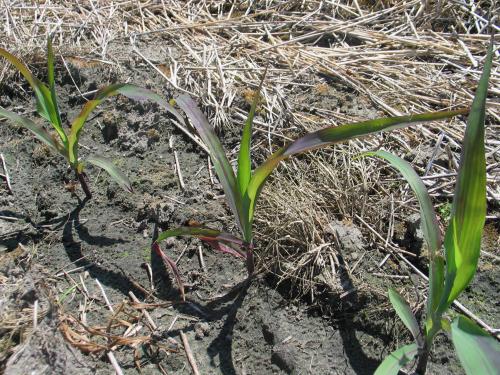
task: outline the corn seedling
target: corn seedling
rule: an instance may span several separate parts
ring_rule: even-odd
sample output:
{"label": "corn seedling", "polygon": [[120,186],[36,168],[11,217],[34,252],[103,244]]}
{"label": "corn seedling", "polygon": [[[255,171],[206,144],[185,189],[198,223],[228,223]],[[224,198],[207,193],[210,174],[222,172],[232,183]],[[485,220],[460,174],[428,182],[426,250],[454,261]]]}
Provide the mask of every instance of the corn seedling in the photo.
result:
{"label": "corn seedling", "polygon": [[[210,155],[216,172],[224,190],[226,199],[234,216],[242,237],[241,239],[221,231],[205,227],[184,227],[161,232],[152,247],[172,269],[176,277],[183,296],[183,290],[179,273],[174,262],[165,255],[158,244],[167,238],[177,236],[193,236],[203,240],[219,251],[231,254],[245,259],[249,276],[253,274],[254,264],[252,241],[253,237],[252,228],[256,204],[266,180],[279,163],[293,155],[320,148],[329,146],[337,143],[372,134],[406,127],[413,123],[443,119],[466,113],[468,109],[434,112],[405,116],[382,118],[322,129],[305,135],[278,150],[252,172],[251,167],[251,137],[253,120],[260,95],[255,95],[249,114],[244,126],[237,163],[237,172],[235,173],[225,154],[220,141],[202,112],[190,97],[184,95],[176,98],[175,102],[185,113],[210,151]],[[262,84],[261,80],[259,91]]]}
{"label": "corn seedling", "polygon": [[86,121],[93,110],[106,98],[119,94],[135,100],[151,100],[157,103],[182,120],[182,118],[174,108],[164,99],[155,93],[143,88],[130,84],[113,84],[99,90],[93,99],[86,103],[72,123],[69,132],[65,132],[61,119],[55,88],[54,65],[55,59],[50,36],[47,42],[47,56],[48,86],[36,78],[22,61],[0,47],[0,55],[17,68],[28,82],[35,93],[38,114],[50,123],[56,134],[49,133],[46,129],[27,118],[0,107],[0,117],[4,117],[14,123],[31,131],[37,138],[66,159],[70,167],[75,173],[87,198],[91,198],[91,193],[87,183],[87,179],[84,169],[85,163],[90,163],[105,170],[122,188],[128,191],[132,191],[132,187],[128,178],[107,158],[96,155],[91,155],[84,160],[79,157],[79,141]]}
{"label": "corn seedling", "polygon": [[469,284],[477,269],[480,252],[480,247],[486,212],[486,169],[484,139],[485,105],[489,78],[492,62],[492,44],[489,49],[484,68],[468,119],[449,223],[444,238],[444,258],[440,252],[442,241],[436,215],[426,188],[421,179],[408,163],[400,158],[385,151],[368,152],[362,155],[381,157],[401,173],[413,190],[419,202],[423,233],[429,250],[430,265],[429,274],[429,289],[424,330],[421,329],[408,303],[393,289],[389,289],[389,298],[395,310],[415,339],[415,343],[403,346],[388,356],[377,369],[376,375],[396,375],[402,367],[417,357],[416,373],[421,375],[425,373],[429,354],[434,336],[441,330],[451,331],[452,340],[459,358],[467,374],[497,374],[500,367],[500,346],[497,340],[489,335],[469,319],[460,315],[451,322],[443,316],[453,302]]}

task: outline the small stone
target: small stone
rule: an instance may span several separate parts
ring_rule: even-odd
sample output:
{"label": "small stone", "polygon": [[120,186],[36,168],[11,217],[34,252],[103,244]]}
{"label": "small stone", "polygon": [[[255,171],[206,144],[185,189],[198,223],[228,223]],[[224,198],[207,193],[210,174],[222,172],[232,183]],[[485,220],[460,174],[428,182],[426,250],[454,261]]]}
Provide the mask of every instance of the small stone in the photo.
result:
{"label": "small stone", "polygon": [[336,236],[343,248],[346,253],[352,253],[363,250],[366,246],[364,238],[362,233],[357,226],[356,227],[353,223],[349,223],[340,221],[334,221],[328,225],[325,231],[330,234]]}
{"label": "small stone", "polygon": [[209,335],[210,329],[210,327],[208,323],[204,322],[202,322],[195,324],[195,328],[194,326],[195,332],[195,338],[199,340],[200,340]]}
{"label": "small stone", "polygon": [[117,119],[111,114],[106,114],[103,119],[103,126],[101,131],[105,142],[108,143],[117,138],[118,138],[118,130]]}
{"label": "small stone", "polygon": [[144,153],[147,151],[148,147],[148,140],[146,139],[138,139],[132,147],[133,152],[139,157],[142,158]]}

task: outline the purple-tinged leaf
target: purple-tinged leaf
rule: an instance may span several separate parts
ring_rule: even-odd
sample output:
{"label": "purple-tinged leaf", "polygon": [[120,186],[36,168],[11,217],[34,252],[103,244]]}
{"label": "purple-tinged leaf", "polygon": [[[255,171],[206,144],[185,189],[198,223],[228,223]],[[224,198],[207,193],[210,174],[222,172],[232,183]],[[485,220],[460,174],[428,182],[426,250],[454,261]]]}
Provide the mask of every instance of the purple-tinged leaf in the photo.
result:
{"label": "purple-tinged leaf", "polygon": [[170,105],[170,103],[159,95],[147,89],[131,84],[123,84],[114,84],[103,88],[98,91],[93,99],[87,102],[82,109],[77,117],[73,121],[70,134],[68,138],[69,148],[68,152],[70,157],[70,164],[75,165],[78,160],[78,142],[81,132],[86,121],[91,112],[104,100],[109,97],[119,94],[121,94],[131,99],[141,101],[146,100],[150,100],[158,104],[175,116],[179,121],[183,122],[182,116]]}
{"label": "purple-tinged leaf", "polygon": [[214,249],[240,257],[244,258],[246,257],[243,251],[241,250],[244,246],[244,242],[240,239],[230,234],[215,229],[199,226],[186,226],[165,231],[159,234],[156,242],[159,243],[164,240],[171,237],[184,236],[196,237],[210,244]]}
{"label": "purple-tinged leaf", "polygon": [[329,127],[306,135],[289,144],[284,150],[283,157],[288,157],[292,155],[320,148],[352,139],[384,131],[389,131],[406,127],[414,123],[428,121],[433,121],[467,113],[468,109],[463,110],[431,112],[420,114],[375,119],[334,127]]}
{"label": "purple-tinged leaf", "polygon": [[20,116],[13,112],[8,111],[0,107],[0,116],[4,117],[20,126],[24,127],[33,133],[35,137],[59,153],[67,159],[68,158],[63,146],[59,142],[57,138],[49,133],[42,127],[38,125],[31,120],[27,118]]}
{"label": "purple-tinged leaf", "polygon": [[226,199],[237,221],[239,229],[244,233],[244,220],[247,216],[242,214],[242,204],[240,195],[238,193],[235,174],[227,158],[220,142],[213,129],[204,115],[193,100],[188,95],[182,95],[174,99],[180,108],[184,111],[197,131],[199,135],[210,151],[210,155],[216,172],[225,192]]}
{"label": "purple-tinged leaf", "polygon": [[152,244],[152,248],[155,253],[162,259],[165,264],[167,264],[173,273],[178,285],[180,293],[181,293],[182,300],[185,301],[185,292],[184,287],[181,276],[177,267],[176,263],[163,252],[160,247],[156,242]]}
{"label": "purple-tinged leaf", "polygon": [[232,255],[236,257],[246,259],[246,256],[229,246],[220,241],[209,239],[205,237],[201,239],[208,244],[215,250],[224,253]]}
{"label": "purple-tinged leaf", "polygon": [[414,123],[420,122],[437,120],[452,117],[458,115],[467,113],[469,109],[464,109],[453,111],[444,111],[388,118],[382,118],[333,127],[329,127],[303,136],[277,151],[255,170],[247,189],[247,194],[244,198],[244,205],[249,207],[249,214],[248,221],[251,225],[256,202],[265,183],[268,177],[281,161],[293,155],[304,152],[328,146],[355,138],[386,131],[407,127]]}

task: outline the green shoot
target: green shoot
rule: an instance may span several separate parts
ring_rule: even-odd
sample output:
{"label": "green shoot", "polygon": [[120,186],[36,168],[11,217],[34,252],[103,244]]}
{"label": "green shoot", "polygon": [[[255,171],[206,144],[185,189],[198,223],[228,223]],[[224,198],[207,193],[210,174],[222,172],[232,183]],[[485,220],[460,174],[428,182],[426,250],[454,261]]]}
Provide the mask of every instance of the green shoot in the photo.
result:
{"label": "green shoot", "polygon": [[[485,108],[489,77],[492,63],[493,47],[491,43],[483,71],[468,119],[449,223],[444,240],[445,258],[441,254],[441,241],[437,218],[428,193],[421,179],[408,163],[396,156],[384,151],[369,152],[364,155],[381,157],[387,161],[403,175],[416,195],[419,203],[424,236],[429,248],[430,265],[429,270],[429,294],[427,302],[425,329],[421,331],[406,301],[392,289],[389,290],[389,297],[398,315],[413,334],[416,342],[413,347],[419,350],[410,350],[408,345],[387,356],[375,374],[397,374],[400,368],[409,362],[413,357],[418,356],[416,373],[420,375],[425,373],[429,354],[434,336],[442,329],[447,330],[450,324],[443,316],[453,302],[469,284],[477,270],[481,240],[486,214],[486,170],[484,138]],[[495,374],[499,367],[500,347],[497,341],[464,316],[458,316],[451,325],[452,338],[459,358],[467,374]]]}
{"label": "green shoot", "polygon": [[51,36],[47,41],[47,54],[48,86],[33,76],[28,67],[16,57],[0,47],[0,55],[17,68],[31,86],[36,96],[38,114],[48,121],[56,132],[57,136],[52,135],[41,126],[26,118],[0,107],[0,116],[5,118],[16,124],[29,130],[41,141],[65,158],[82,186],[87,198],[92,196],[87,183],[87,179],[84,169],[86,162],[94,165],[103,169],[124,189],[131,192],[132,188],[130,181],[109,159],[94,154],[85,159],[79,158],[79,141],[86,121],[91,112],[106,98],[119,94],[135,100],[151,100],[157,103],[178,118],[182,119],[178,112],[164,99],[155,93],[143,88],[130,84],[114,84],[103,88],[98,91],[93,99],[87,102],[71,125],[71,130],[67,134],[62,125],[55,87],[54,64],[55,59],[52,47]]}
{"label": "green shoot", "polygon": [[[199,227],[185,227],[181,229],[183,236],[189,235],[201,238],[216,248],[220,248],[221,244],[234,250],[239,254],[245,254],[248,274],[252,275],[254,268],[253,249],[252,245],[253,235],[252,231],[255,208],[261,191],[267,179],[280,162],[293,155],[328,146],[359,137],[400,128],[406,127],[413,123],[443,119],[467,113],[467,109],[461,110],[436,112],[388,118],[382,118],[334,127],[329,127],[306,135],[279,149],[251,173],[251,157],[250,153],[252,126],[259,95],[255,95],[247,120],[244,126],[237,166],[236,175],[225,154],[221,143],[208,121],[196,104],[190,97],[183,95],[174,100],[185,113],[210,151],[210,155],[216,172],[224,190],[226,198],[242,236],[240,243],[233,241],[228,242],[221,241],[221,232],[215,231],[211,234],[207,232],[205,236],[199,236]],[[161,233],[155,244],[157,244],[166,238],[181,235],[179,231],[175,229]],[[263,85],[261,80],[259,91]]]}

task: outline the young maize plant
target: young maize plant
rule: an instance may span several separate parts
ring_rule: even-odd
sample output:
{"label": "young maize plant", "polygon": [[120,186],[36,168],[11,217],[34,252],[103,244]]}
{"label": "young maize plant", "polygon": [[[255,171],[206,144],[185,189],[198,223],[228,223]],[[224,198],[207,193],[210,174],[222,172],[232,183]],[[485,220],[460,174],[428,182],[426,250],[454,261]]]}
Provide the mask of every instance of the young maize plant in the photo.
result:
{"label": "young maize plant", "polygon": [[79,158],[79,140],[84,126],[89,115],[102,101],[111,96],[121,94],[129,98],[137,100],[151,100],[157,103],[182,120],[180,114],[164,99],[155,93],[143,88],[130,84],[113,84],[99,90],[93,99],[87,102],[72,123],[68,134],[64,129],[60,115],[55,88],[54,65],[55,58],[53,51],[51,37],[47,41],[47,56],[48,86],[33,76],[29,68],[16,57],[0,47],[0,55],[17,68],[31,86],[35,94],[38,114],[48,121],[57,134],[51,134],[41,126],[29,119],[0,107],[0,116],[5,118],[16,124],[29,130],[41,141],[64,157],[75,174],[87,198],[91,198],[91,193],[87,183],[87,178],[84,171],[85,161],[103,169],[125,190],[132,191],[130,180],[108,159],[97,155],[92,155],[83,160]]}
{"label": "young maize plant", "polygon": [[161,233],[153,244],[153,250],[172,268],[184,298],[184,293],[179,273],[174,262],[165,255],[158,244],[167,238],[177,236],[193,236],[205,241],[217,250],[235,255],[245,259],[249,276],[253,274],[254,268],[254,262],[252,241],[253,237],[252,228],[256,204],[263,187],[267,179],[280,162],[293,155],[328,146],[359,137],[390,130],[406,127],[413,123],[443,119],[467,113],[468,109],[434,112],[405,116],[382,118],[322,129],[305,135],[278,150],[252,172],[251,167],[251,142],[252,126],[259,95],[255,96],[247,119],[244,125],[237,164],[237,172],[235,173],[225,154],[220,141],[206,118],[196,104],[190,97],[183,95],[175,99],[175,103],[184,111],[210,151],[215,170],[224,190],[227,201],[236,219],[236,223],[242,235],[242,239],[221,231],[205,227],[184,227],[165,231]]}
{"label": "young maize plant", "polygon": [[401,173],[413,190],[419,202],[423,233],[429,250],[430,265],[429,274],[429,289],[426,313],[425,327],[422,331],[408,303],[393,289],[389,289],[389,298],[395,310],[415,339],[415,343],[403,346],[388,356],[377,369],[376,375],[396,375],[401,368],[417,357],[416,373],[421,375],[425,373],[433,339],[440,330],[451,331],[452,340],[459,358],[467,374],[498,374],[500,367],[500,346],[497,340],[488,334],[466,317],[460,315],[451,322],[443,316],[453,302],[469,284],[477,270],[482,234],[486,212],[486,171],[484,138],[485,104],[492,61],[492,46],[490,46],[484,68],[468,119],[452,206],[450,222],[444,237],[445,258],[441,255],[440,250],[442,243],[437,218],[426,188],[421,179],[408,163],[400,158],[385,151],[368,152],[362,155],[381,157]]}

